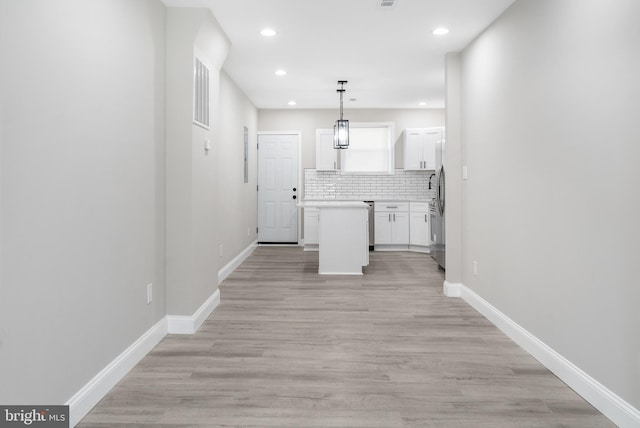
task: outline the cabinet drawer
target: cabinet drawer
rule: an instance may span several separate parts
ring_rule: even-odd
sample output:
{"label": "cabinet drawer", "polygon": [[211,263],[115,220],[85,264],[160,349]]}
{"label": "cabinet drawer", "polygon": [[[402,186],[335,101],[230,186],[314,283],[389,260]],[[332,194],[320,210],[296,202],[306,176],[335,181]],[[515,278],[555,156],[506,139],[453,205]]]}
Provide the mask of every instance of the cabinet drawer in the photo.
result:
{"label": "cabinet drawer", "polygon": [[374,208],[375,212],[409,212],[409,202],[400,201],[402,202],[394,201],[376,201]]}
{"label": "cabinet drawer", "polygon": [[429,211],[429,206],[428,202],[410,202],[410,212],[428,213]]}

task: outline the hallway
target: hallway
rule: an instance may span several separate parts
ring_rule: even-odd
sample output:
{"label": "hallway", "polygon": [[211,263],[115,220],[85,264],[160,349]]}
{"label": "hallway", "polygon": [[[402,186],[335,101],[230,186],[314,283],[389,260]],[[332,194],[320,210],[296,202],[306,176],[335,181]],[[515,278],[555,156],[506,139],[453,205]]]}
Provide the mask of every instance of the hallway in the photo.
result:
{"label": "hallway", "polygon": [[402,252],[371,252],[371,262],[361,277],[320,277],[317,273],[317,253],[304,252],[298,247],[260,247],[220,285],[221,303],[194,336],[169,335],[139,364],[84,418],[79,427],[147,426],[408,427],[551,427],[606,427],[614,425],[462,300],[442,296],[443,275],[428,255]]}

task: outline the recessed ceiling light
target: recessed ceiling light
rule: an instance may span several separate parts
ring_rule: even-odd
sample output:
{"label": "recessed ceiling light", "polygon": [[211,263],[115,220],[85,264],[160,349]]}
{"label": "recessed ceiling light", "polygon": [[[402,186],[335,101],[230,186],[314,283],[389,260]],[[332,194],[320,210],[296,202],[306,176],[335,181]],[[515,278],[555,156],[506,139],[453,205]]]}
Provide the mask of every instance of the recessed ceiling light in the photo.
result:
{"label": "recessed ceiling light", "polygon": [[289,101],[288,104],[290,106],[295,106],[296,104],[296,102],[292,100],[293,101]]}
{"label": "recessed ceiling light", "polygon": [[276,35],[277,33],[276,31],[270,28],[265,28],[259,33],[263,36],[268,37],[272,37]]}
{"label": "recessed ceiling light", "polygon": [[286,71],[282,69],[279,69],[275,71],[275,74],[278,76],[284,76],[288,73]]}
{"label": "recessed ceiling light", "polygon": [[426,106],[426,102],[420,102],[419,105],[422,106]]}
{"label": "recessed ceiling light", "polygon": [[449,29],[442,27],[441,27],[433,30],[433,34],[438,36],[445,35],[449,33]]}

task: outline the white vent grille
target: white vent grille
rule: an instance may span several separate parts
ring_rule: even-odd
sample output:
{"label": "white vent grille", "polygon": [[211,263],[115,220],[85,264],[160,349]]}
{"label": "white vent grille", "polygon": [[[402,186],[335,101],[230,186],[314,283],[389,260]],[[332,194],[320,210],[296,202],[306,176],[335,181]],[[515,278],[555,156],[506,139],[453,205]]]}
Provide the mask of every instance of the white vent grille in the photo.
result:
{"label": "white vent grille", "polygon": [[383,9],[387,9],[392,8],[395,4],[396,0],[379,0],[379,6]]}
{"label": "white vent grille", "polygon": [[208,129],[210,125],[209,100],[209,68],[196,56],[194,66],[194,100],[193,119],[194,123]]}

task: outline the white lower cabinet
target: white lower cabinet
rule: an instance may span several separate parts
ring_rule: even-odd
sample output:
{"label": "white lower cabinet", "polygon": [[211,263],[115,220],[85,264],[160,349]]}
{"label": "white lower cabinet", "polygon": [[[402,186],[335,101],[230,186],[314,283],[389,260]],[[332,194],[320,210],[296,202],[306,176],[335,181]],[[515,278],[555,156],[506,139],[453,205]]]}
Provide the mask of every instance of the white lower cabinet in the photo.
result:
{"label": "white lower cabinet", "polygon": [[410,202],[410,246],[419,251],[428,251],[428,249],[430,242],[429,236],[430,224],[428,203],[424,202]]}
{"label": "white lower cabinet", "polygon": [[375,202],[375,250],[391,250],[395,249],[400,250],[407,249],[409,244],[409,204],[405,202],[385,201]]}
{"label": "white lower cabinet", "polygon": [[[430,222],[428,202],[382,201],[376,201],[374,211],[374,231],[375,235],[373,244],[375,250],[410,250],[424,252],[429,252],[430,238],[429,240]],[[314,207],[304,207],[304,251],[317,251],[319,244],[319,209]]]}
{"label": "white lower cabinet", "polygon": [[309,250],[318,249],[319,239],[319,209],[314,207],[304,207],[304,240],[305,250]]}

